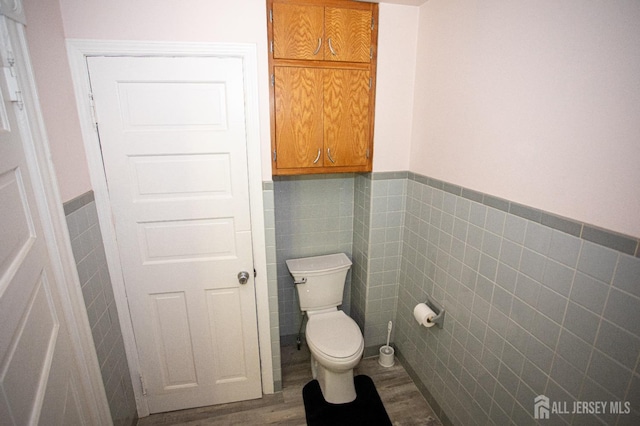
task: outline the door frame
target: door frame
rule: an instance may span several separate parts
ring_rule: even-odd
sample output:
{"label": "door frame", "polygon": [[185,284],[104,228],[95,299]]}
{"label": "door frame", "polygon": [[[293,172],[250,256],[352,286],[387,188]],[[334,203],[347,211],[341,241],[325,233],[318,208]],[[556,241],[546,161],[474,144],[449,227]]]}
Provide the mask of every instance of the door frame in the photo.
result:
{"label": "door frame", "polygon": [[141,418],[150,414],[140,379],[141,370],[131,317],[129,312],[125,287],[109,197],[98,135],[95,129],[90,94],[89,72],[86,58],[92,56],[168,57],[239,57],[243,62],[248,172],[254,267],[256,271],[255,290],[262,387],[263,394],[274,393],[268,287],[267,282],[267,264],[262,183],[259,117],[257,49],[255,45],[243,43],[199,43],[123,41],[67,39],[67,49],[80,121],[81,131],[87,158],[91,183],[94,191],[100,229],[104,240],[106,259],[112,283],[138,413]]}

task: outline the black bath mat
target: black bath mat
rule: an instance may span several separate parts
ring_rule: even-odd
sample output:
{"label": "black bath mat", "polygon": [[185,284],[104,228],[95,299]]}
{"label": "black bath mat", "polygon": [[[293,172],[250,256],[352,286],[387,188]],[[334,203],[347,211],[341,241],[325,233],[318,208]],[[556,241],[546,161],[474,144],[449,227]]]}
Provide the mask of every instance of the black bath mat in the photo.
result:
{"label": "black bath mat", "polygon": [[326,402],[322,394],[320,386],[317,380],[313,380],[305,385],[303,389],[303,396],[307,425],[312,426],[338,425],[353,426],[357,425],[378,426],[388,426],[392,424],[371,378],[365,375],[359,375],[354,377],[357,398],[352,402],[344,404],[334,404]]}

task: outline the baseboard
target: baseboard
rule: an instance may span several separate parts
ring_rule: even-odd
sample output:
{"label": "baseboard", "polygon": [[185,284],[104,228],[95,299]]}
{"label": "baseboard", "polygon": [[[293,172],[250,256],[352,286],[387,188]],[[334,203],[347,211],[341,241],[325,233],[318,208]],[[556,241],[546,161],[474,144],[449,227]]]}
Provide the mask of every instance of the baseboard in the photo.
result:
{"label": "baseboard", "polygon": [[431,407],[443,426],[453,426],[453,424],[426,386],[423,384],[418,375],[409,364],[398,349],[395,347],[395,353],[396,357],[400,362],[420,392]]}

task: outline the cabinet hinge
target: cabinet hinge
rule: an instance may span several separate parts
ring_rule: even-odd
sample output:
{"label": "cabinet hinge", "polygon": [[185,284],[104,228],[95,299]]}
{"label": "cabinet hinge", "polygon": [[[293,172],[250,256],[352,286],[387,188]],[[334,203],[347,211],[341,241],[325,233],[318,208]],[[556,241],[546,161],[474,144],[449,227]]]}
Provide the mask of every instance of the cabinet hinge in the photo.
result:
{"label": "cabinet hinge", "polygon": [[275,149],[273,151],[273,161],[276,162],[277,160],[277,153]]}
{"label": "cabinet hinge", "polygon": [[370,59],[373,59],[373,46],[371,46],[370,49]]}
{"label": "cabinet hinge", "polygon": [[139,375],[141,387],[142,388],[142,392],[143,396],[145,396],[147,395],[147,391],[143,377],[143,375],[141,374]]}
{"label": "cabinet hinge", "polygon": [[271,85],[274,86],[275,86],[275,75],[273,74],[271,74]]}
{"label": "cabinet hinge", "polygon": [[269,20],[272,24],[273,20],[273,11],[271,8],[269,11]]}
{"label": "cabinet hinge", "polygon": [[370,157],[370,150],[368,147],[366,150],[366,159],[369,159]]}
{"label": "cabinet hinge", "polygon": [[373,30],[375,26],[375,19],[373,16],[371,19],[371,29]]}
{"label": "cabinet hinge", "polygon": [[274,43],[272,39],[270,42],[270,52],[273,53],[274,51]]}
{"label": "cabinet hinge", "polygon": [[372,78],[370,78],[369,81],[369,89],[373,88],[372,87]]}

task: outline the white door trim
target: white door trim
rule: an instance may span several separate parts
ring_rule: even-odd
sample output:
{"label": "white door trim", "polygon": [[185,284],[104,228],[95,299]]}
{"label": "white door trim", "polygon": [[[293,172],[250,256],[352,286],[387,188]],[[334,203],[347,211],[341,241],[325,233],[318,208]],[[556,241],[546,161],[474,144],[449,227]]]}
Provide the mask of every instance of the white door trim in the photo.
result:
{"label": "white door trim", "polygon": [[72,349],[77,357],[82,376],[80,379],[91,405],[90,412],[86,413],[93,423],[108,425],[113,423],[95,349],[70,240],[68,229],[53,164],[51,158],[51,152],[42,114],[23,26],[18,23],[16,44],[14,50],[17,69],[22,70],[18,75],[27,117],[26,120],[19,119],[19,127],[24,139],[25,155],[36,199],[37,208],[42,220],[43,236],[47,246],[55,282],[58,287],[66,321],[69,325]]}
{"label": "white door trim", "polygon": [[251,44],[147,42],[124,41],[81,40],[71,39],[66,42],[83,138],[91,181],[94,192],[100,227],[103,236],[108,267],[114,290],[114,294],[123,336],[139,417],[147,416],[149,412],[140,383],[140,368],[132,323],[127,304],[126,294],[113,222],[98,137],[93,122],[89,97],[90,85],[86,58],[90,56],[178,56],[191,57],[214,56],[239,57],[243,60],[249,186],[254,265],[257,273],[255,284],[259,342],[263,393],[274,393],[271,345],[265,231],[263,210],[261,160],[259,129],[258,78],[256,46]]}

